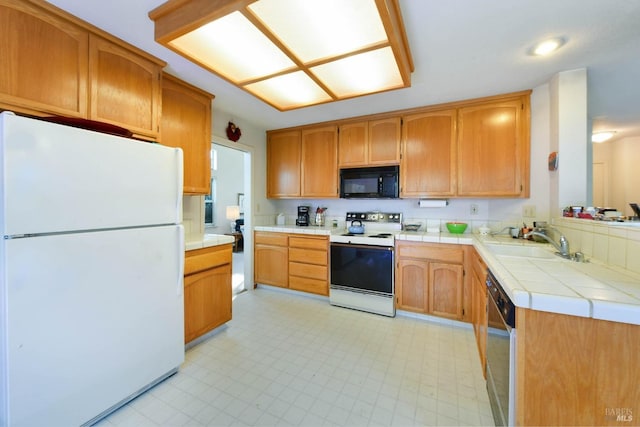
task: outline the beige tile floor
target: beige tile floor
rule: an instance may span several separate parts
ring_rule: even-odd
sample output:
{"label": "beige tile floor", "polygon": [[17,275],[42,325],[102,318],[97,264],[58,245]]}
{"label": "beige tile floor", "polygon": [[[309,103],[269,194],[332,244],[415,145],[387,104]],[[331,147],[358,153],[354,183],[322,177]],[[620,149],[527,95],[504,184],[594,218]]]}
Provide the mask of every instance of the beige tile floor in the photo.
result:
{"label": "beige tile floor", "polygon": [[413,426],[436,425],[494,425],[471,328],[439,323],[402,316],[391,318],[330,306],[326,300],[267,288],[259,288],[236,296],[233,309],[233,320],[207,340],[187,351],[185,362],[178,373],[128,404],[102,421],[101,426],[277,426]]}

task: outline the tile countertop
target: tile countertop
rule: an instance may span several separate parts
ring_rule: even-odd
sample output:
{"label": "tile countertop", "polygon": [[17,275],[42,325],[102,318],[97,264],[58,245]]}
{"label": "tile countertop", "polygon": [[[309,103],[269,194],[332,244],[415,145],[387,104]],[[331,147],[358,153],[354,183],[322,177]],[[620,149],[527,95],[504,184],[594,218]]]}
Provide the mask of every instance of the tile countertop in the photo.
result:
{"label": "tile countertop", "polygon": [[516,306],[544,311],[640,325],[640,277],[632,272],[591,260],[585,263],[574,262],[558,257],[547,259],[500,255],[493,253],[484,243],[535,246],[555,253],[555,248],[548,244],[514,239],[506,237],[473,236],[474,246],[486,262],[489,268],[507,292]]}
{"label": "tile countertop", "polygon": [[[484,244],[534,246],[550,252],[556,252],[550,244],[511,238],[505,235],[499,236],[483,236],[467,233],[461,234],[417,232],[400,231],[396,236],[396,240],[433,243],[465,244],[474,246],[515,304],[519,307],[557,313],[640,325],[640,276],[629,271],[607,265],[594,260],[584,263],[575,262],[556,257],[549,259],[502,255],[496,255]],[[334,232],[344,232],[343,228],[338,229],[326,227],[301,227],[286,225],[284,226],[263,226],[255,227],[255,231],[267,231],[292,233],[329,235]]]}
{"label": "tile countertop", "polygon": [[204,248],[207,247],[220,245],[224,244],[233,243],[235,239],[233,236],[226,235],[210,234],[205,234],[202,240],[191,240],[185,242],[185,249],[186,251]]}

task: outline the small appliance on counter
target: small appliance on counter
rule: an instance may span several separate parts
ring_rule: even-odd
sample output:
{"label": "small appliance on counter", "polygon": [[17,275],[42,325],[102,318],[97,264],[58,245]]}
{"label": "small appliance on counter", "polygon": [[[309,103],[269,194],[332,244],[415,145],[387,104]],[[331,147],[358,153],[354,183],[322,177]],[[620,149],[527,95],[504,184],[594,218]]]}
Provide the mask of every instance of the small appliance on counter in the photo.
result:
{"label": "small appliance on counter", "polygon": [[315,218],[315,225],[321,227],[325,225],[325,217],[327,208],[319,207],[316,209]]}
{"label": "small appliance on counter", "polygon": [[297,211],[296,227],[297,226],[309,226],[310,224],[310,207],[308,206],[298,206]]}

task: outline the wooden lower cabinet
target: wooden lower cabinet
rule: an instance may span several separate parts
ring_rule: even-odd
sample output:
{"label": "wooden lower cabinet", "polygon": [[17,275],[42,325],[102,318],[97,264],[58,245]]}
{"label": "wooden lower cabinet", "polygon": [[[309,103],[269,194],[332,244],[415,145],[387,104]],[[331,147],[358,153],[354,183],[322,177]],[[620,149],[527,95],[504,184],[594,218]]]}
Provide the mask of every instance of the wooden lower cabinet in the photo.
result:
{"label": "wooden lower cabinet", "polygon": [[439,316],[457,320],[468,320],[469,316],[465,309],[464,297],[465,293],[464,267],[465,251],[464,245],[435,244],[411,242],[398,242],[396,249],[397,264],[396,273],[396,307],[400,309]]}
{"label": "wooden lower cabinet", "polygon": [[516,315],[516,425],[542,426],[547,425],[616,425],[638,425],[640,410],[640,326],[636,325],[518,308]]}
{"label": "wooden lower cabinet", "polygon": [[232,264],[231,244],[216,246],[186,252],[185,263],[184,292],[184,303],[185,319],[184,324],[185,344],[202,335],[231,320],[232,314],[232,287],[231,282]]}
{"label": "wooden lower cabinet", "polygon": [[288,235],[284,233],[262,232],[256,231],[254,235],[254,284],[264,284],[288,288]]}
{"label": "wooden lower cabinet", "polygon": [[289,240],[289,288],[302,291],[328,296],[329,270],[328,263],[329,246],[328,237],[322,236],[290,235]]}
{"label": "wooden lower cabinet", "polygon": [[475,249],[471,248],[471,269],[472,320],[478,351],[483,373],[486,379],[486,353],[488,325],[487,312],[487,290],[485,281],[487,269],[486,265]]}
{"label": "wooden lower cabinet", "polygon": [[327,296],[329,288],[329,260],[329,243],[328,236],[319,236],[256,231],[254,235],[255,240],[254,259],[255,266],[254,271],[255,283],[283,287]]}

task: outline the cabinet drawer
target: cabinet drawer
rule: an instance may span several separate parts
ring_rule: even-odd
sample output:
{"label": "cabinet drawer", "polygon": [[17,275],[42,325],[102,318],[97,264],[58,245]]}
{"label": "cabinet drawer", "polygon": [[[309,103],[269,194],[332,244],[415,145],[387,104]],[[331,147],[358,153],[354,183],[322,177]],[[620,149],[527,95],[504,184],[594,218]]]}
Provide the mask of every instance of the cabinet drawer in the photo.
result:
{"label": "cabinet drawer", "polygon": [[327,252],[325,251],[305,249],[295,248],[289,248],[289,261],[294,261],[304,263],[320,265],[326,266],[328,264],[327,259]]}
{"label": "cabinet drawer", "polygon": [[288,242],[288,235],[283,233],[255,232],[255,236],[254,243],[257,244],[261,244],[277,246],[287,246]]}
{"label": "cabinet drawer", "polygon": [[295,276],[311,278],[327,281],[328,279],[328,271],[326,266],[314,265],[295,262],[289,262],[289,276]]}
{"label": "cabinet drawer", "polygon": [[434,245],[421,243],[402,243],[398,245],[397,252],[399,257],[424,259],[440,261],[451,263],[455,263],[462,264],[464,259],[464,248],[462,247],[458,248],[439,244]]}
{"label": "cabinet drawer", "polygon": [[191,274],[218,266],[231,263],[232,257],[232,248],[231,244],[225,244],[227,245],[216,246],[208,248],[204,248],[186,252],[185,258],[184,276]]}
{"label": "cabinet drawer", "polygon": [[328,241],[328,237],[320,237],[322,238],[314,237],[306,237],[290,236],[289,239],[289,247],[312,249],[323,250],[327,250]]}
{"label": "cabinet drawer", "polygon": [[289,288],[292,289],[307,292],[323,295],[328,295],[328,282],[325,280],[321,280],[309,278],[294,276],[290,276],[289,281]]}

